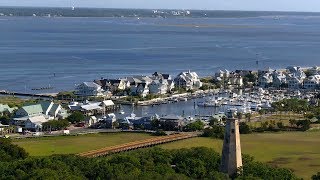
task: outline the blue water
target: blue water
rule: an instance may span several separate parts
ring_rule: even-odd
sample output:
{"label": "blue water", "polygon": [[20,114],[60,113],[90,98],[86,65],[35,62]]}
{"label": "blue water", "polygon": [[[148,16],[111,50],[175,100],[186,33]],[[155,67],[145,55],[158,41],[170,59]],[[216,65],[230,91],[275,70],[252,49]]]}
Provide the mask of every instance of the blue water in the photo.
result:
{"label": "blue water", "polygon": [[[170,18],[166,19],[156,18],[56,18],[30,17],[0,17],[0,89],[23,92],[32,92],[31,89],[50,86],[55,87],[50,92],[73,89],[75,84],[101,78],[114,78],[140,74],[150,74],[156,71],[175,75],[181,71],[190,69],[202,76],[211,75],[220,68],[236,69],[281,68],[291,65],[310,66],[319,65],[320,33],[320,17],[304,16],[282,16],[279,21],[270,16],[251,18],[226,18],[180,19]],[[260,62],[258,67],[255,62],[258,58]]]}

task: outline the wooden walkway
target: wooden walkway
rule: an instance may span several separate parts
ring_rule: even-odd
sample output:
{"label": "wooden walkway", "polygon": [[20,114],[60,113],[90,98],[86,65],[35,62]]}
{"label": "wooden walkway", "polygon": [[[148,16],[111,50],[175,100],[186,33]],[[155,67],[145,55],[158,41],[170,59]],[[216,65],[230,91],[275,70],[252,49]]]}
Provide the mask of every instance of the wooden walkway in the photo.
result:
{"label": "wooden walkway", "polygon": [[108,155],[125,151],[128,151],[141,148],[149,147],[160,144],[176,141],[190,138],[198,136],[198,134],[192,133],[182,133],[180,134],[176,134],[147,139],[145,140],[136,141],[124,144],[113,146],[91,151],[78,154],[79,156],[86,157],[95,157]]}

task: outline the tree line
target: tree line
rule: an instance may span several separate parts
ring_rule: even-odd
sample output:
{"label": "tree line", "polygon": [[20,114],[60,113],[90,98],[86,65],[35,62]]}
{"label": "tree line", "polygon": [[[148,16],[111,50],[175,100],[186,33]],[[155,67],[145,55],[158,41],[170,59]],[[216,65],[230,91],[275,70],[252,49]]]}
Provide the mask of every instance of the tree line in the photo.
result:
{"label": "tree line", "polygon": [[[183,179],[231,179],[227,175],[219,171],[221,156],[212,149],[203,147],[188,149],[167,150],[159,148],[151,148],[122,153],[106,157],[90,158],[86,158],[73,155],[56,155],[45,157],[28,157],[24,150],[14,145],[8,140],[0,139],[2,155],[0,157],[0,179],[93,179]],[[298,179],[290,169],[272,167],[264,163],[256,162],[251,156],[243,155],[243,168],[236,176],[231,178],[238,179]],[[10,158],[6,158],[2,153],[9,154]],[[11,148],[2,148],[3,143]]]}

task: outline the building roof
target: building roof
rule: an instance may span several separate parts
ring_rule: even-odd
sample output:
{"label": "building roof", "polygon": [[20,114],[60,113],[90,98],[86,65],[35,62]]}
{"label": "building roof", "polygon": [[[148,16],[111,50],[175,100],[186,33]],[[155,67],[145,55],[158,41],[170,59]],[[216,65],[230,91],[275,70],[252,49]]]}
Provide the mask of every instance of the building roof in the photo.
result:
{"label": "building roof", "polygon": [[10,108],[8,105],[0,104],[0,112],[2,112],[8,109],[9,108]]}
{"label": "building roof", "polygon": [[113,101],[111,100],[106,100],[102,102],[105,106],[114,106],[115,105]]}
{"label": "building roof", "polygon": [[167,115],[160,118],[162,120],[183,120],[183,117],[174,115]]}
{"label": "building roof", "polygon": [[58,104],[53,104],[49,112],[50,113],[55,113],[57,109],[58,109],[60,105]]}
{"label": "building roof", "polygon": [[106,85],[106,81],[108,80],[104,79],[99,79],[101,80],[94,80],[94,84],[95,83],[103,87],[107,86]]}
{"label": "building roof", "polygon": [[28,120],[31,120],[29,121],[35,124],[41,124],[48,121],[48,119],[47,119],[42,115],[38,116],[33,116],[28,118]]}
{"label": "building roof", "polygon": [[94,82],[83,82],[84,85],[88,87],[98,88],[102,87]]}
{"label": "building roof", "polygon": [[38,114],[43,113],[43,110],[41,104],[36,104],[34,105],[24,106],[21,108],[29,114]]}
{"label": "building roof", "polygon": [[10,108],[8,105],[0,104],[0,113],[7,112],[11,113],[18,108],[16,107]]}
{"label": "building roof", "polygon": [[82,109],[87,111],[94,110],[102,110],[102,109],[99,105],[102,103],[91,103],[93,104],[89,104],[83,105],[81,107]]}
{"label": "building roof", "polygon": [[50,101],[43,101],[39,102],[42,108],[43,112],[46,112],[49,108],[51,105],[52,104],[54,104]]}

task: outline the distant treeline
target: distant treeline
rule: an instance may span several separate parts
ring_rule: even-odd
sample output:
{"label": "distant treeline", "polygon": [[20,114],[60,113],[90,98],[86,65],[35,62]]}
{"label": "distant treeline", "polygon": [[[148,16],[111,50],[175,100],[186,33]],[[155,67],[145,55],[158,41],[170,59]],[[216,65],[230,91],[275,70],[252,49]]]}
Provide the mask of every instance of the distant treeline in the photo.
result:
{"label": "distant treeline", "polygon": [[181,17],[204,18],[206,17],[211,18],[225,18],[248,17],[271,16],[278,16],[297,15],[316,16],[320,16],[320,13],[316,13],[308,12],[309,13],[301,12],[275,12],[241,11],[230,11],[196,10],[166,10],[136,9],[118,9],[96,8],[80,8],[76,7],[72,11],[72,7],[64,8],[42,8],[20,7],[0,7],[0,15],[3,16],[47,16],[50,14],[51,17],[57,16],[70,17],[161,17],[165,18],[174,17]]}

